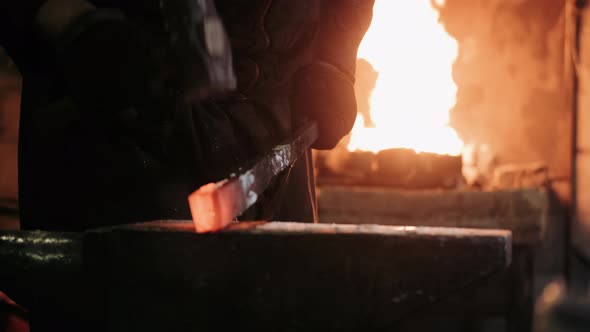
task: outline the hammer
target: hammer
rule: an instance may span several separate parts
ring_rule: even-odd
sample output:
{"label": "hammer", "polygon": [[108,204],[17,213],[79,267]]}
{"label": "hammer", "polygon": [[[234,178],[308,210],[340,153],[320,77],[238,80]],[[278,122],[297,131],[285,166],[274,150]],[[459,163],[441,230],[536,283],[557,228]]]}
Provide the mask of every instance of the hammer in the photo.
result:
{"label": "hammer", "polygon": [[259,197],[268,187],[274,178],[289,167],[314,143],[318,136],[317,124],[311,122],[297,131],[292,139],[286,143],[274,147],[270,152],[259,159],[248,167],[243,167],[236,173],[221,181],[204,185],[197,190],[188,197],[189,204],[195,228],[198,233],[215,232],[228,226],[247,209],[256,203]]}

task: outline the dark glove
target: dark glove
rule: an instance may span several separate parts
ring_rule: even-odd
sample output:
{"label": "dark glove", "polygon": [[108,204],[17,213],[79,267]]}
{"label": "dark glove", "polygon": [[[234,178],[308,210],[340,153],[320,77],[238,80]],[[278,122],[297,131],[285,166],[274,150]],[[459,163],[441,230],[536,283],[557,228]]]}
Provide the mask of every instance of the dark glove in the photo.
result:
{"label": "dark glove", "polygon": [[356,119],[357,111],[353,80],[333,65],[323,62],[315,62],[301,70],[294,76],[291,103],[293,109],[304,114],[318,123],[320,136],[312,148],[317,149],[332,149],[337,145],[341,138],[348,134],[352,128]]}
{"label": "dark glove", "polygon": [[320,22],[317,37],[315,41],[315,59],[310,65],[299,71],[293,80],[293,87],[291,101],[295,114],[302,113],[318,122],[320,137],[313,147],[317,149],[331,149],[352,129],[357,113],[356,100],[354,92],[355,69],[358,47],[371,22],[374,0],[349,0],[329,1],[322,1]]}

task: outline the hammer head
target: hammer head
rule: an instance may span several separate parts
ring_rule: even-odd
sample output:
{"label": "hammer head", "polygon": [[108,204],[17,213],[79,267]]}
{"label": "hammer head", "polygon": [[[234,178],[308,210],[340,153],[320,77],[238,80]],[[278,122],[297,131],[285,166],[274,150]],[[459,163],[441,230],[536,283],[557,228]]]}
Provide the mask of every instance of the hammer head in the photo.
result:
{"label": "hammer head", "polygon": [[165,0],[159,1],[163,17],[163,24],[169,44],[171,61],[175,64],[174,68],[176,77],[184,90],[187,99],[198,99],[223,91],[234,89],[236,84],[232,63],[231,47],[222,22],[216,11],[213,0]]}
{"label": "hammer head", "polygon": [[236,80],[233,68],[231,47],[225,29],[212,0],[114,0],[114,6],[122,10],[128,18],[136,23],[148,32],[156,41],[154,47],[158,56],[162,58],[167,66],[164,71],[174,87],[178,88],[186,101],[198,100],[218,93],[234,89],[236,85]]}

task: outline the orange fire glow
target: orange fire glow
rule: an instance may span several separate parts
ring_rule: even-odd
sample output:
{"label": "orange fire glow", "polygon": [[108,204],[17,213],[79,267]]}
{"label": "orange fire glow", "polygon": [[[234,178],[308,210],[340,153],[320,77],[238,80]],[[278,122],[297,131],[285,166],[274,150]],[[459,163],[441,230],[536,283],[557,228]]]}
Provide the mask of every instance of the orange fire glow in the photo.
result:
{"label": "orange fire glow", "polygon": [[[410,148],[420,152],[456,155],[460,154],[463,144],[453,128],[449,127],[449,112],[455,104],[457,88],[452,77],[452,67],[458,53],[458,46],[456,40],[449,36],[442,25],[438,22],[439,13],[431,4],[430,0],[376,0],[373,21],[359,49],[358,57],[365,59],[375,68],[379,75],[370,100],[370,113],[375,127],[365,128],[361,114],[357,118],[348,148],[349,150],[376,151],[391,148]],[[437,5],[444,6],[444,0],[436,0]]]}

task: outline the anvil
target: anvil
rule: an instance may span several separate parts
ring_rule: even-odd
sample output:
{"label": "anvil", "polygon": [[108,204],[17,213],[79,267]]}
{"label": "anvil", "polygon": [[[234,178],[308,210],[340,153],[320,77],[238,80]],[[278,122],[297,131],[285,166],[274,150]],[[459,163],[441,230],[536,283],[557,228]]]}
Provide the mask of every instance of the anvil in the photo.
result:
{"label": "anvil", "polygon": [[504,270],[511,261],[511,235],[510,231],[425,227],[336,225],[270,222],[237,224],[218,233],[197,234],[191,221],[160,221],[90,231],[83,233],[20,232],[0,232],[0,288],[31,311],[33,331],[223,331],[232,329],[266,331],[392,331],[400,319],[418,309],[435,303],[454,293]]}

